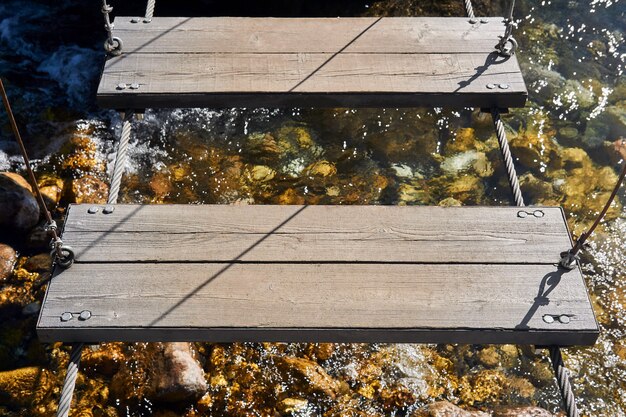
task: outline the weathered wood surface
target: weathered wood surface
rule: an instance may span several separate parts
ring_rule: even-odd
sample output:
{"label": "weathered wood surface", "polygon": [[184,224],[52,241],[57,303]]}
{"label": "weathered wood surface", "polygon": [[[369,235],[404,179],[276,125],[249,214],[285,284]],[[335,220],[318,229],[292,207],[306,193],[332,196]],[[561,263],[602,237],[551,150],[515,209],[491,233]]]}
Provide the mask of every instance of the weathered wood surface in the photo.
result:
{"label": "weathered wood surface", "polygon": [[[211,341],[298,341],[555,344],[563,345],[592,344],[599,334],[580,270],[563,272],[554,265],[558,252],[572,246],[560,208],[527,208],[523,211],[542,210],[544,217],[518,217],[519,209],[511,207],[440,208],[436,207],[359,206],[116,206],[113,214],[87,214],[88,205],[74,205],[69,210],[63,238],[77,249],[76,265],[52,277],[37,326],[43,341],[163,341],[186,340]],[[567,315],[569,324],[544,322],[545,315]],[[83,309],[93,315],[83,322],[76,317]],[[76,316],[63,323],[60,316],[67,311]]]}
{"label": "weathered wood surface", "polygon": [[[504,59],[494,54],[494,47],[504,30],[502,18],[491,18],[487,24],[470,24],[466,18],[323,18],[310,19],[244,18],[154,18],[151,24],[130,23],[130,18],[118,16],[114,35],[124,40],[124,54],[106,61],[98,92],[100,106],[117,108],[142,107],[245,106],[347,106],[355,107],[430,106],[518,107],[524,105],[527,92],[516,58]],[[118,89],[119,84],[130,85],[138,84],[136,89]],[[506,84],[508,88],[486,88],[490,85]]]}
{"label": "weathered wood surface", "polygon": [[[196,340],[226,342],[235,340],[260,341],[425,342],[468,343],[587,344],[595,339],[596,326],[579,270],[564,273],[552,265],[527,265],[518,268],[510,265],[277,264],[77,264],[53,278],[38,326],[41,340],[87,341],[91,342],[117,340]],[[542,281],[549,279],[556,284],[548,296],[549,304],[533,306]],[[93,316],[84,322],[77,319],[62,323],[59,318],[64,312],[79,313],[88,309]],[[570,324],[544,323],[543,314],[569,315]],[[553,288],[545,284],[545,291]]]}
{"label": "weathered wood surface", "polygon": [[451,207],[341,206],[235,206],[215,205],[191,206],[169,205],[118,205],[112,214],[88,214],[88,206],[70,206],[71,221],[65,226],[64,241],[75,249],[78,262],[142,262],[165,261],[220,262],[240,261],[251,262],[347,262],[462,263],[535,263],[553,264],[562,250],[571,244],[561,208],[534,208],[521,211],[541,210],[545,217],[518,217],[519,209],[508,207]]}

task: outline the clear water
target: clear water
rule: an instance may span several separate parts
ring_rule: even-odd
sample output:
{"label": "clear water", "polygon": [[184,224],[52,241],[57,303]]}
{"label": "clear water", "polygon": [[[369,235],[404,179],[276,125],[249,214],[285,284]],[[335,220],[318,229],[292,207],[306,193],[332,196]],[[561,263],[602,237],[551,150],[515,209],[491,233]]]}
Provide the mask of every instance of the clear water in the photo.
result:
{"label": "clear water", "polygon": [[[224,109],[148,110],[143,121],[136,123],[122,195],[123,202],[148,203],[414,204],[437,204],[450,198],[468,205],[513,205],[489,120],[471,109],[452,111],[444,109]],[[626,5],[623,0],[518,1],[516,10],[518,53],[530,94],[529,104],[506,115],[527,204],[563,204],[573,231],[580,234],[597,213],[623,159],[612,143],[626,134],[626,49],[625,45]],[[112,169],[114,137],[120,132],[119,115],[97,109],[92,98],[103,58],[100,50],[103,34],[92,29],[100,26],[99,5],[76,1],[57,3],[6,0],[0,4],[0,68],[40,173],[53,171],[69,158],[65,145],[70,137],[80,134],[93,144],[93,157],[102,163],[62,172],[65,180],[89,172],[104,179]],[[358,411],[403,415],[426,403],[442,399],[487,409],[504,404],[536,404],[556,411],[560,399],[552,381],[544,375],[548,360],[525,349],[514,351],[475,346],[345,346],[321,364],[332,375],[348,383]],[[614,207],[583,258],[587,282],[601,327],[601,336],[595,347],[567,349],[566,357],[583,414],[590,416],[626,416],[626,343],[624,333],[626,299],[623,260],[626,253],[626,216],[622,207],[626,199],[620,191],[621,204]],[[438,15],[463,11],[454,1],[419,6],[408,0],[379,2],[301,2],[274,2],[183,5],[163,1],[156,14],[206,15],[207,6],[214,14],[247,15],[409,15],[417,12]],[[0,118],[0,170],[19,170],[21,165],[3,114]],[[275,379],[265,355],[274,348],[248,346],[228,348],[233,361],[239,356],[262,367],[261,378]],[[36,364],[54,371],[63,364],[52,357],[45,363],[34,363],[24,351],[27,342],[11,345],[14,363],[0,365],[2,370]],[[402,406],[386,408],[379,394],[383,387],[411,394]],[[333,407],[334,402],[322,397],[301,410],[301,415],[318,415]],[[481,1],[476,9],[491,15],[500,15],[505,4]],[[0,312],[12,325],[26,325],[14,308],[0,308]],[[115,3],[117,14],[141,14],[141,6]],[[372,362],[382,370],[370,379],[363,377],[363,368]],[[129,407],[127,414],[149,414],[152,407]],[[283,349],[297,355],[308,348],[294,344]],[[22,415],[0,402],[0,414]],[[477,145],[460,146],[469,134]],[[254,414],[265,415],[265,406],[259,405]],[[213,414],[226,413],[216,405]]]}

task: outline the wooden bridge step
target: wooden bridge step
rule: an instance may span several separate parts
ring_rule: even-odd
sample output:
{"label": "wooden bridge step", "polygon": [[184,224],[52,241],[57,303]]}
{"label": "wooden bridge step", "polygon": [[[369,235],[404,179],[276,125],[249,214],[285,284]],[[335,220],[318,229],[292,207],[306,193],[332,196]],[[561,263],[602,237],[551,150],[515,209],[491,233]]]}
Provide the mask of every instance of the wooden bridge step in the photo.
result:
{"label": "wooden bridge step", "polygon": [[267,106],[332,107],[399,107],[422,106],[520,107],[525,103],[527,92],[516,57],[503,58],[494,53],[498,38],[504,31],[503,18],[491,18],[485,23],[471,23],[465,18],[156,18],[150,23],[133,23],[130,17],[116,17],[114,35],[123,39],[124,54],[107,60],[98,91],[99,105],[110,108]]}
{"label": "wooden bridge step", "polygon": [[[572,246],[562,211],[558,208],[473,207],[460,208],[376,206],[158,206],[117,205],[112,214],[88,213],[89,205],[74,205],[69,208],[63,239],[77,250],[76,262],[69,270],[57,271],[49,286],[38,324],[39,337],[44,341],[87,342],[110,341],[292,341],[557,344],[562,345],[593,344],[599,333],[580,270],[564,271],[554,266],[560,251]],[[91,312],[87,320],[78,319],[82,311]],[[70,313],[71,320],[63,321],[63,313]]]}

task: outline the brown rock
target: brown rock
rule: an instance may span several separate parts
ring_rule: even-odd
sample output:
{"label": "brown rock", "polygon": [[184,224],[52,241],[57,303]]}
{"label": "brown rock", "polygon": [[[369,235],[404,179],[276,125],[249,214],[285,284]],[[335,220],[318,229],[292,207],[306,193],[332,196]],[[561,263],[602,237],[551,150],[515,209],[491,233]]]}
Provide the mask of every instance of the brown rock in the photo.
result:
{"label": "brown rock", "polygon": [[620,154],[622,158],[626,159],[626,139],[622,138],[620,138],[614,142],[614,150]]}
{"label": "brown rock", "polygon": [[51,268],[52,261],[49,253],[43,253],[31,257],[24,263],[23,268],[30,272],[48,272]]}
{"label": "brown rock", "polygon": [[157,377],[153,386],[154,398],[159,401],[170,402],[178,402],[202,397],[208,388],[203,369],[197,360],[190,344],[182,342],[163,343],[162,359],[159,363],[159,368],[156,375]]}
{"label": "brown rock", "polygon": [[54,377],[47,370],[36,367],[27,367],[8,371],[0,372],[0,402],[16,407],[32,407],[37,404],[41,403],[44,399],[48,397],[55,385]]}
{"label": "brown rock", "polygon": [[135,403],[139,400],[147,399],[152,401],[171,402],[179,402],[197,399],[201,398],[206,392],[208,387],[204,375],[204,371],[195,356],[189,343],[151,343],[135,345],[134,350],[130,356],[120,364],[120,369],[111,380],[111,394],[119,400],[120,404]]}
{"label": "brown rock", "polygon": [[310,393],[321,393],[333,399],[340,388],[340,384],[336,380],[329,376],[325,370],[320,365],[313,361],[307,359],[289,356],[283,357],[276,357],[275,361],[282,374],[288,379],[294,379],[301,390]]}
{"label": "brown rock", "polygon": [[46,205],[49,210],[53,210],[58,204],[62,196],[64,183],[62,179],[51,175],[44,175],[38,179],[38,185],[41,193],[44,199]]}
{"label": "brown rock", "polygon": [[520,407],[510,407],[500,408],[494,411],[493,417],[555,417],[555,415],[546,410],[542,408],[531,406],[524,406]]}
{"label": "brown rock", "polygon": [[102,375],[111,376],[115,374],[120,369],[120,364],[124,361],[123,344],[119,343],[105,343],[93,348],[85,349],[82,355],[81,364],[82,368],[87,371],[97,373]]}
{"label": "brown rock", "polygon": [[0,227],[5,227],[18,232],[25,232],[31,229],[38,222],[40,213],[38,205],[36,200],[32,193],[30,185],[18,174],[6,172],[0,173]]}
{"label": "brown rock", "polygon": [[14,266],[17,260],[17,254],[15,250],[11,247],[5,244],[0,243],[0,281],[7,280],[10,276]]}
{"label": "brown rock", "polygon": [[447,401],[439,401],[426,406],[425,408],[411,414],[411,417],[491,417],[488,413],[477,411],[467,411]]}
{"label": "brown rock", "polygon": [[80,204],[104,204],[107,200],[109,190],[109,186],[101,180],[91,175],[87,175],[72,181],[70,193],[70,199],[74,202]]}

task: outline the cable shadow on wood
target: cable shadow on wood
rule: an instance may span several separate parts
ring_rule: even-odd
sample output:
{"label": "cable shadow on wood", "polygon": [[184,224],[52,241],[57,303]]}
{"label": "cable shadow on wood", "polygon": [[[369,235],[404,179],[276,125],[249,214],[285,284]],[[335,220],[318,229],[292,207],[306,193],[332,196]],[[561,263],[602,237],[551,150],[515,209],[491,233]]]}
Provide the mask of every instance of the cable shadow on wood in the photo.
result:
{"label": "cable shadow on wood", "polygon": [[150,327],[154,326],[191,298],[199,291],[237,264],[237,262],[272,235],[304,211],[308,206],[305,205],[300,208],[263,236],[234,258],[231,261],[210,277],[191,291],[174,305],[170,307],[157,318],[150,322],[146,327]]}
{"label": "cable shadow on wood", "polygon": [[534,299],[534,302],[531,307],[522,320],[515,328],[517,330],[529,330],[530,328],[529,324],[540,307],[549,305],[550,301],[548,296],[559,284],[563,275],[566,271],[558,267],[556,270],[547,274],[542,278],[537,295]]}
{"label": "cable shadow on wood", "polygon": [[484,64],[475,68],[476,73],[471,76],[468,80],[460,81],[459,86],[453,93],[456,93],[467,87],[479,78],[493,65],[497,65],[502,64],[509,60],[511,57],[502,57],[498,52],[493,52],[488,54]]}

